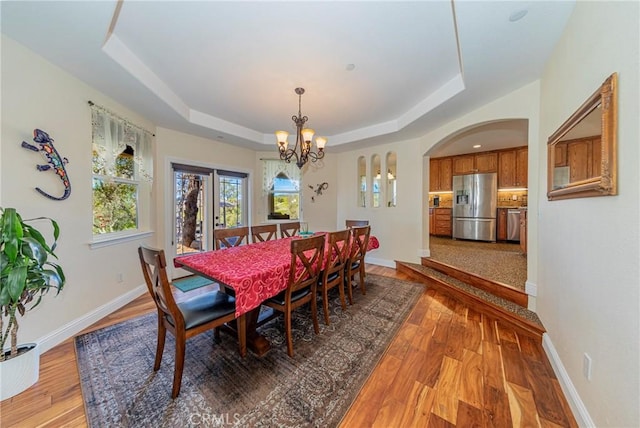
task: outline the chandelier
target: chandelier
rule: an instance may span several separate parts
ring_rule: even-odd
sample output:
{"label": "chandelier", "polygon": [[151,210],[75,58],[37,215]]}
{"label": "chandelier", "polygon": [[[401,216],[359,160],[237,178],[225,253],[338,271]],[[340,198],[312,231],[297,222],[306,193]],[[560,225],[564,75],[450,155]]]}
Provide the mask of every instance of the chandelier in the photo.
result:
{"label": "chandelier", "polygon": [[290,162],[294,157],[296,165],[300,168],[310,159],[314,162],[324,157],[324,148],[328,138],[318,136],[315,140],[318,151],[316,152],[312,151],[312,140],[315,133],[313,129],[307,128],[303,128],[309,117],[301,115],[301,96],[305,92],[304,88],[296,88],[295,92],[299,97],[299,110],[297,116],[291,116],[296,126],[296,141],[294,149],[289,149],[287,140],[289,133],[285,131],[276,131],[277,144],[280,155],[280,159]]}

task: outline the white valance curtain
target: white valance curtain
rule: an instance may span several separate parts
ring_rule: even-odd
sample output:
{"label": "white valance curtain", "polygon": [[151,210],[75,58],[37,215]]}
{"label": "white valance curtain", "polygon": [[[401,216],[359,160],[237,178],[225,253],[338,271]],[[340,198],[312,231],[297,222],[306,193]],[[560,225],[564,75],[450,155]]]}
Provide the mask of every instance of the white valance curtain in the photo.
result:
{"label": "white valance curtain", "polygon": [[126,150],[127,144],[134,150],[134,159],[139,175],[136,179],[143,179],[149,181],[153,179],[152,133],[136,125],[97,105],[90,103],[92,111],[92,136],[94,155],[94,170],[96,166],[95,154],[99,157],[97,169],[94,173],[98,173],[113,177],[117,176],[115,164],[118,156]]}
{"label": "white valance curtain", "polygon": [[265,159],[263,162],[264,166],[263,183],[263,192],[266,196],[270,192],[274,184],[274,180],[279,174],[284,173],[291,181],[296,190],[299,191],[300,189],[301,175],[300,170],[295,163],[290,163],[280,160]]}

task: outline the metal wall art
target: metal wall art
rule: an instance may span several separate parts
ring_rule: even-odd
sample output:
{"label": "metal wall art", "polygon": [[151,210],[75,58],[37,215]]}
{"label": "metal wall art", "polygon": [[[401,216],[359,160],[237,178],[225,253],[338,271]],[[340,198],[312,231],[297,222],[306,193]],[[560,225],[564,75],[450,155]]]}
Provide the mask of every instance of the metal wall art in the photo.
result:
{"label": "metal wall art", "polygon": [[48,163],[36,166],[39,171],[44,171],[53,170],[60,178],[64,186],[64,192],[61,197],[57,197],[50,195],[42,190],[38,186],[34,189],[47,198],[54,200],[63,200],[68,198],[71,193],[71,185],[66,171],[64,166],[69,160],[65,157],[61,157],[53,144],[53,139],[45,132],[39,129],[34,129],[33,133],[34,137],[33,140],[38,145],[33,145],[23,141],[21,146],[27,149],[37,152],[39,151],[43,153]]}
{"label": "metal wall art", "polygon": [[315,188],[313,185],[308,185],[309,188],[312,189],[315,194],[316,195],[311,197],[311,201],[315,203],[315,196],[319,196],[322,195],[323,191],[328,189],[328,183],[326,182],[322,182],[324,183],[317,184]]}

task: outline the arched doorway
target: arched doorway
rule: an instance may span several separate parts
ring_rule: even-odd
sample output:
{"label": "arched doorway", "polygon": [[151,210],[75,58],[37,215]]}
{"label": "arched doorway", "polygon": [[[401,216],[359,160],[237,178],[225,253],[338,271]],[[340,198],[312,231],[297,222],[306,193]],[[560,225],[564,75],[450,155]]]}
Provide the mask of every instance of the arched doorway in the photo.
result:
{"label": "arched doorway", "polygon": [[[425,163],[429,169],[427,188],[429,192],[428,203],[429,208],[422,215],[430,217],[422,224],[429,224],[429,251],[432,258],[481,276],[524,290],[527,279],[526,253],[521,245],[526,236],[519,237],[520,225],[519,216],[528,206],[528,119],[505,119],[474,124],[452,133],[439,141],[424,155],[430,159]],[[471,182],[471,176],[492,176],[495,181],[495,193],[484,192],[484,199],[491,199],[493,206],[485,208],[485,212],[492,212],[493,219],[487,217],[492,214],[483,214],[481,220],[467,220],[461,212],[461,208],[473,205],[469,198],[476,198],[477,192],[468,194],[460,182]],[[485,233],[476,233],[480,228],[487,225]],[[469,228],[473,233],[461,233],[462,228]]]}

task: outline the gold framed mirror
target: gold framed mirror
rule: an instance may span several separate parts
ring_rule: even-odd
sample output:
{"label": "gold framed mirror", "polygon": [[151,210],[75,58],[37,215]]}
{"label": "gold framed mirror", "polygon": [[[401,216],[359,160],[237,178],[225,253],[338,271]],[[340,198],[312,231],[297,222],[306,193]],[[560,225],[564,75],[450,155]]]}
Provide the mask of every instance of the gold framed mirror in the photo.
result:
{"label": "gold framed mirror", "polygon": [[613,73],[604,82],[561,127],[548,138],[548,185],[547,198],[551,200],[612,195],[617,195],[617,73]]}

